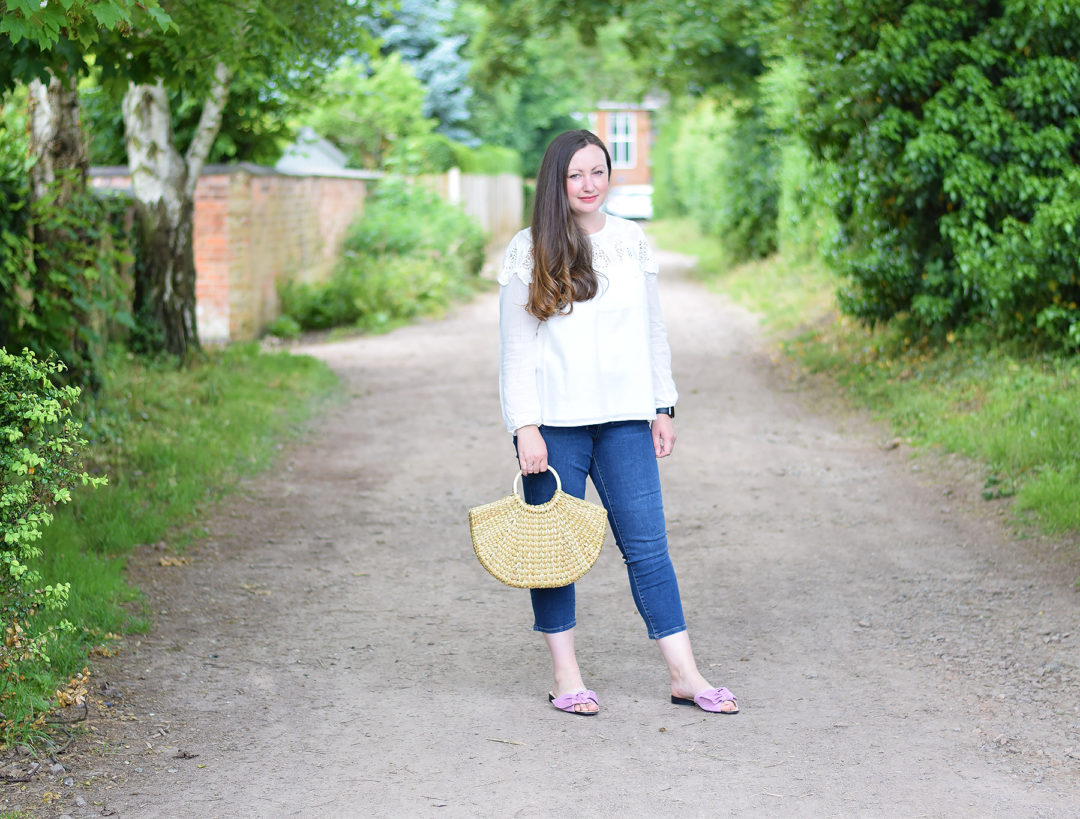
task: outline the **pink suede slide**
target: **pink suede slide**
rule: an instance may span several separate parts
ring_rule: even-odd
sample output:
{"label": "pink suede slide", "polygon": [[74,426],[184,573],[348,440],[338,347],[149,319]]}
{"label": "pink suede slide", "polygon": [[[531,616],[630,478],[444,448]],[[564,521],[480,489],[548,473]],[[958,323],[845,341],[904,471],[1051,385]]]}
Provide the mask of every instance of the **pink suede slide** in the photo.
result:
{"label": "pink suede slide", "polygon": [[[549,700],[554,707],[562,711],[576,715],[595,716],[599,710],[597,695],[592,690],[583,690],[576,693],[562,695],[556,698],[553,693],[549,693]],[[583,705],[589,702],[597,704],[597,711],[575,710],[575,706]]]}
{"label": "pink suede slide", "polygon": [[[736,714],[739,710],[736,697],[725,687],[708,689],[699,693],[692,699],[683,698],[672,695],[670,700],[674,704],[696,706],[707,712],[729,715]],[[727,711],[720,706],[729,701],[735,707]]]}

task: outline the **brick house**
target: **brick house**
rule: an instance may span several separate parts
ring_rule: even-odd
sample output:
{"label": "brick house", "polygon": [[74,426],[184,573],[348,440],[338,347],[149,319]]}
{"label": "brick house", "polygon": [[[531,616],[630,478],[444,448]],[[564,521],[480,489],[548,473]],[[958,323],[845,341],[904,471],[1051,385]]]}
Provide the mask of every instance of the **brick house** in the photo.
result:
{"label": "brick house", "polygon": [[590,129],[606,143],[612,160],[611,183],[613,187],[621,185],[643,185],[652,183],[650,153],[653,141],[652,112],[661,107],[658,100],[648,98],[642,102],[628,103],[602,100],[597,106],[597,110],[589,115]]}

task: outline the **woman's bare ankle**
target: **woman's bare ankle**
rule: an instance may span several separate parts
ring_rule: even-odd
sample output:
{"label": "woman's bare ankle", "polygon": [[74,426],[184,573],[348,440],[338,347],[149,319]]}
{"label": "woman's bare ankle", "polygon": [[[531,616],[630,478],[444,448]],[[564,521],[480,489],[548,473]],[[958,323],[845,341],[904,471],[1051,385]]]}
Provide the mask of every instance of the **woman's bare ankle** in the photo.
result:
{"label": "woman's bare ankle", "polygon": [[579,672],[565,674],[555,673],[554,686],[552,692],[557,696],[576,693],[586,689],[583,679]]}
{"label": "woman's bare ankle", "polygon": [[671,676],[671,693],[675,696],[690,699],[711,687],[709,683],[696,668],[692,672],[680,673],[673,672]]}

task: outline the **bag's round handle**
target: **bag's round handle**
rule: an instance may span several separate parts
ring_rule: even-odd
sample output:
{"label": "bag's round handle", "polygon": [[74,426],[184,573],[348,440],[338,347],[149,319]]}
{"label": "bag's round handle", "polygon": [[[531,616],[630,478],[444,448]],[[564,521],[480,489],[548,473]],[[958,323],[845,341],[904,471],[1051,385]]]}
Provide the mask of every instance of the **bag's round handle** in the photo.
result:
{"label": "bag's round handle", "polygon": [[[513,494],[518,494],[519,483],[523,481],[523,473],[519,470],[516,475],[512,489]],[[556,470],[552,466],[548,465],[548,469],[554,476],[556,480],[556,492],[561,491],[561,480]]]}

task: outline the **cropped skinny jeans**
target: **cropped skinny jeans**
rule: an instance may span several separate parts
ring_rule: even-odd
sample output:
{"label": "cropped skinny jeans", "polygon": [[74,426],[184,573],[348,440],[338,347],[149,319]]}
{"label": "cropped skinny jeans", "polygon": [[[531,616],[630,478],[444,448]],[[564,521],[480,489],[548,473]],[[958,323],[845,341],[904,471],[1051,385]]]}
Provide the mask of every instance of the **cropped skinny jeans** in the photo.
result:
{"label": "cropped skinny jeans", "polygon": [[[686,629],[675,572],[669,556],[658,468],[649,423],[640,419],[575,427],[539,427],[547,447],[548,463],[558,472],[564,493],[580,498],[585,496],[586,476],[590,477],[608,514],[608,521],[627,568],[632,595],[651,639],[663,638]],[[574,584],[559,588],[530,590],[536,631],[555,634],[573,628],[576,624]],[[549,500],[555,491],[555,477],[548,472],[525,476],[522,482],[525,502],[535,505]]]}

